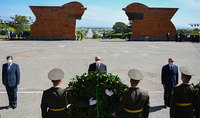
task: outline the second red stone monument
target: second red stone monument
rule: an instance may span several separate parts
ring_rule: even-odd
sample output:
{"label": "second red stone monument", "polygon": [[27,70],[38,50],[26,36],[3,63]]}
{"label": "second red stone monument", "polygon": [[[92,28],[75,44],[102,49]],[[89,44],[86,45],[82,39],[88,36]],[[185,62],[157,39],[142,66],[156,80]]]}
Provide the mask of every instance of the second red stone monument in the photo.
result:
{"label": "second red stone monument", "polygon": [[172,39],[174,38],[176,33],[176,29],[172,22],[171,23],[171,19],[174,15],[178,9],[179,8],[150,8],[145,5],[138,3],[132,3],[125,8],[123,9],[126,13],[129,18],[129,20],[132,20],[132,40],[167,40],[167,34],[170,34],[170,38]]}

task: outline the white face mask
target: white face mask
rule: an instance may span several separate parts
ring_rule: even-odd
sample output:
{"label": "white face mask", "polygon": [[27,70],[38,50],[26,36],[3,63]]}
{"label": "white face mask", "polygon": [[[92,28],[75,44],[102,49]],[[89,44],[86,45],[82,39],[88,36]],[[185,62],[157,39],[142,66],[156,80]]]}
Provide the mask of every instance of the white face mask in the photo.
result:
{"label": "white face mask", "polygon": [[169,65],[172,65],[170,66],[174,65],[174,62],[170,62]]}
{"label": "white face mask", "polygon": [[7,60],[7,63],[10,63],[8,64],[12,63],[12,60]]}
{"label": "white face mask", "polygon": [[100,61],[96,61],[96,63],[98,66],[101,62]]}

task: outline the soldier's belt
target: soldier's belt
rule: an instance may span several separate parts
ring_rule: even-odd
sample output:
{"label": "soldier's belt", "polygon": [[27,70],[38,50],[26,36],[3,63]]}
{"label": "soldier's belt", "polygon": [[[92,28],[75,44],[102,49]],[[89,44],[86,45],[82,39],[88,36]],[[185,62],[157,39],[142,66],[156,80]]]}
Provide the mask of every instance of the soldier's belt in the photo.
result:
{"label": "soldier's belt", "polygon": [[176,106],[188,106],[192,105],[192,103],[176,103]]}
{"label": "soldier's belt", "polygon": [[130,110],[126,108],[124,108],[125,111],[129,113],[137,113],[142,112],[142,109],[136,110]]}
{"label": "soldier's belt", "polygon": [[55,111],[62,111],[66,109],[66,107],[62,107],[64,108],[56,109],[50,109],[48,110]]}

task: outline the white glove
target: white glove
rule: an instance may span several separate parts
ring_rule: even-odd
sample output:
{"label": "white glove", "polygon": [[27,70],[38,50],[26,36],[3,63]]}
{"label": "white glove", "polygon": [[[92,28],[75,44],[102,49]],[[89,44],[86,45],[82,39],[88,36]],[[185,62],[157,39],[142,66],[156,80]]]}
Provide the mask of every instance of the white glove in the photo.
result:
{"label": "white glove", "polygon": [[111,96],[114,94],[112,90],[110,90],[106,89],[105,91],[106,95]]}
{"label": "white glove", "polygon": [[94,98],[90,98],[89,101],[89,105],[95,105],[97,101],[95,100],[92,99]]}

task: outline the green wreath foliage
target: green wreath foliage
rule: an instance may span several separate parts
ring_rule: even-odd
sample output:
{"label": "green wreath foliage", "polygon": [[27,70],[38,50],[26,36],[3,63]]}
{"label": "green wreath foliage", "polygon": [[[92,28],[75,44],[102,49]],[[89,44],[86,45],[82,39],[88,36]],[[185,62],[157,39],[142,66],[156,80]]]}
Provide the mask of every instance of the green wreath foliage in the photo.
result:
{"label": "green wreath foliage", "polygon": [[[69,90],[73,97],[74,96],[81,100],[89,100],[92,96],[95,100],[96,98],[96,88],[98,85],[98,104],[99,114],[99,118],[113,118],[112,113],[114,112],[113,109],[114,109],[111,104],[110,101],[109,96],[106,95],[105,92],[106,89],[112,90],[114,92],[115,96],[116,99],[120,99],[121,94],[125,92],[128,88],[128,86],[127,85],[122,83],[119,77],[110,73],[108,74],[107,74],[104,72],[98,73],[97,71],[95,72],[84,73],[84,74],[80,76],[76,75],[76,77],[71,79],[71,80],[68,85],[67,90]],[[86,107],[76,107],[72,105],[69,108],[69,112],[70,118],[97,118],[97,105],[90,106]]]}

